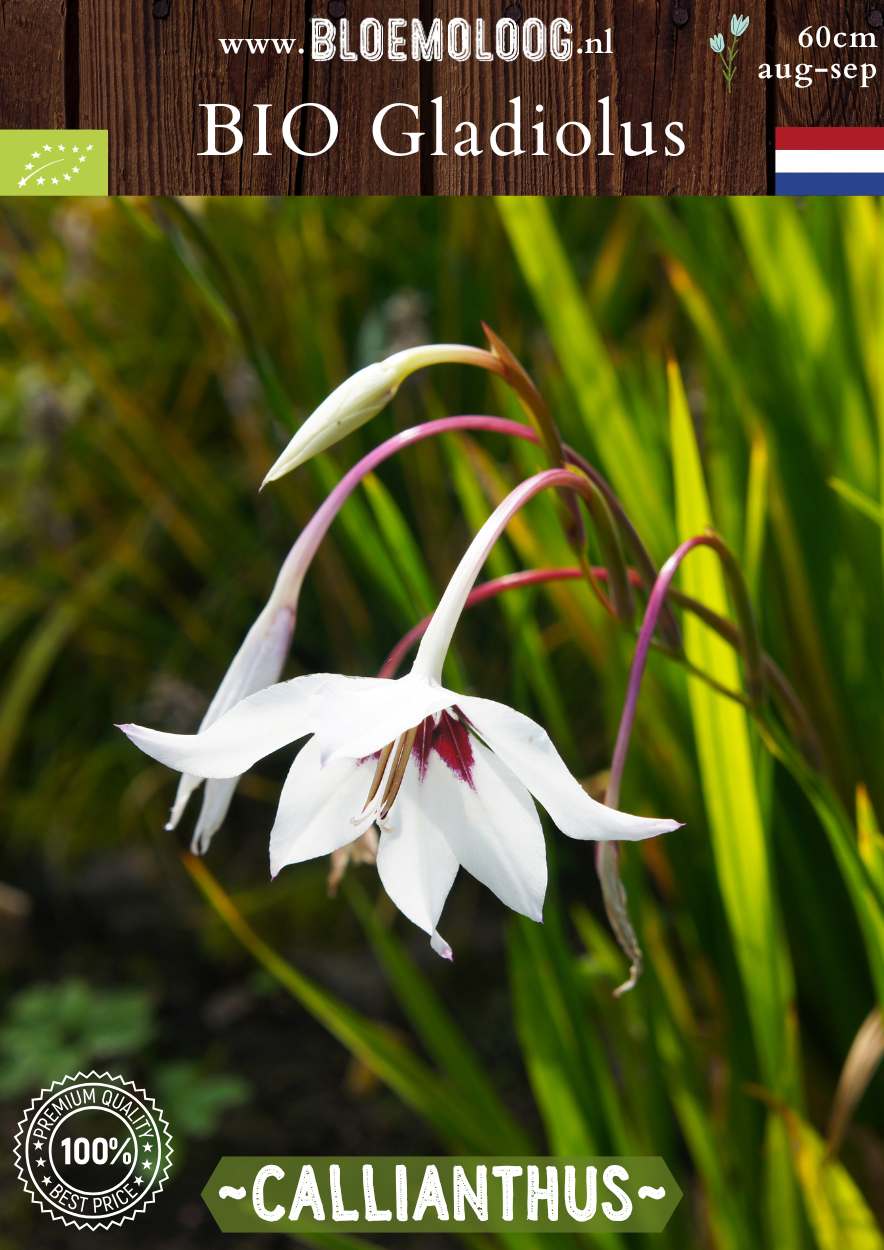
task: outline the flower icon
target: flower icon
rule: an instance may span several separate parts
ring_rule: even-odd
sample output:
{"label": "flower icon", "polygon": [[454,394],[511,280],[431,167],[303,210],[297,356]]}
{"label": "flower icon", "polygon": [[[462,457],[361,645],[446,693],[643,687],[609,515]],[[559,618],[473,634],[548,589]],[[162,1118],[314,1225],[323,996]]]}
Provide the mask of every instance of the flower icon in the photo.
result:
{"label": "flower icon", "polygon": [[750,24],[750,16],[733,14],[730,20],[730,27],[731,40],[725,53],[725,37],[720,31],[710,38],[709,42],[712,52],[719,57],[722,63],[722,70],[727,86],[727,93],[731,93],[738,51],[738,41],[746,32]]}

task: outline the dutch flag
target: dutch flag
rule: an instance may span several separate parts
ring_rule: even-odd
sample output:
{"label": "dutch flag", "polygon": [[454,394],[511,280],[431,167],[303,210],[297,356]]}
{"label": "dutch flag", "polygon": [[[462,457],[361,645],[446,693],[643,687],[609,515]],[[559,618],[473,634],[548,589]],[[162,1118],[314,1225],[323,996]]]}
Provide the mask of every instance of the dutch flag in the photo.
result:
{"label": "dutch flag", "polygon": [[777,127],[775,142],[775,190],[778,195],[818,195],[827,196],[884,195],[884,127]]}

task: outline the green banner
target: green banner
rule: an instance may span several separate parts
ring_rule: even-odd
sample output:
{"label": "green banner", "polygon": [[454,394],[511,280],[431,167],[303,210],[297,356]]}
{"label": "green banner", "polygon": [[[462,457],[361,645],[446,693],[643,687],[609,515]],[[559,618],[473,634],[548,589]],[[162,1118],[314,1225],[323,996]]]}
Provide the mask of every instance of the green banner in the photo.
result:
{"label": "green banner", "polygon": [[325,1158],[321,1157],[222,1157],[201,1194],[222,1233],[302,1231],[395,1232],[525,1232],[534,1231],[557,1232],[605,1228],[649,1234],[663,1230],[682,1195],[662,1157],[425,1157]]}
{"label": "green banner", "polygon": [[104,130],[0,130],[0,196],[106,196],[108,187],[108,132]]}

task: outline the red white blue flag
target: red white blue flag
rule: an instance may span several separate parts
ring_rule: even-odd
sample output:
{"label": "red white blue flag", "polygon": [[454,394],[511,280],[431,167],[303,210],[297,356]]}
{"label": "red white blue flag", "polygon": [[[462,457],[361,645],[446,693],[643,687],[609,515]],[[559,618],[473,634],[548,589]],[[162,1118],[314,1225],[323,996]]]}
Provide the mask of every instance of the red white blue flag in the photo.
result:
{"label": "red white blue flag", "polygon": [[884,195],[884,127],[777,127],[775,143],[775,189],[777,195],[820,195],[825,196]]}

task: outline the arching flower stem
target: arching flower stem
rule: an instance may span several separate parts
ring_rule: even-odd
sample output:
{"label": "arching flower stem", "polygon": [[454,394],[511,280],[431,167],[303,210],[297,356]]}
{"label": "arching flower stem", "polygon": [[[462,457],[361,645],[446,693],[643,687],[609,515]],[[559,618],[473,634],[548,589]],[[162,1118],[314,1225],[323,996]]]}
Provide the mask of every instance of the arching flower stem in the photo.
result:
{"label": "arching flower stem", "polygon": [[[531,569],[510,573],[475,586],[468,595],[465,607],[470,608],[512,590],[529,586],[565,580],[580,580],[584,575],[583,570],[577,567]],[[431,613],[415,625],[397,642],[388,655],[378,673],[378,677],[394,677],[412,649],[419,643],[432,619]],[[599,580],[606,580],[607,570],[593,567],[593,574]]]}
{"label": "arching flower stem", "polygon": [[676,572],[687,555],[698,547],[707,547],[715,551],[721,560],[732,596],[739,623],[737,640],[743,653],[745,669],[745,681],[750,703],[756,711],[762,706],[765,688],[763,656],[756,626],[744,580],[734,557],[727,546],[717,534],[709,532],[689,539],[682,543],[662,566],[650,594],[637,641],[612,760],[607,795],[608,804],[616,805],[619,799],[620,788],[648,654],[660,614]]}
{"label": "arching flower stem", "polygon": [[594,523],[609,575],[610,601],[593,578],[592,585],[600,599],[617,619],[628,621],[632,603],[627,570],[609,508],[600,490],[582,474],[570,470],[550,469],[532,476],[515,487],[495,509],[478,531],[451,578],[420,643],[412,671],[434,681],[441,681],[442,668],[458,621],[468,597],[491,550],[513,516],[539,493],[548,488],[571,490],[577,493],[585,503]]}
{"label": "arching flower stem", "polygon": [[[710,532],[689,539],[682,543],[662,566],[651,592],[637,640],[614,750],[605,800],[610,807],[617,805],[642,682],[653,637],[673,579],[683,560],[698,547],[709,547],[718,555],[727,579],[739,624],[733,644],[739,646],[744,656],[745,680],[752,711],[760,711],[764,696],[764,659],[747,589],[736,559],[718,534]],[[620,945],[630,962],[629,978],[613,992],[618,996],[634,988],[641,973],[642,963],[641,947],[629,917],[627,894],[619,873],[619,850],[616,843],[597,843],[596,865],[608,919]]]}

